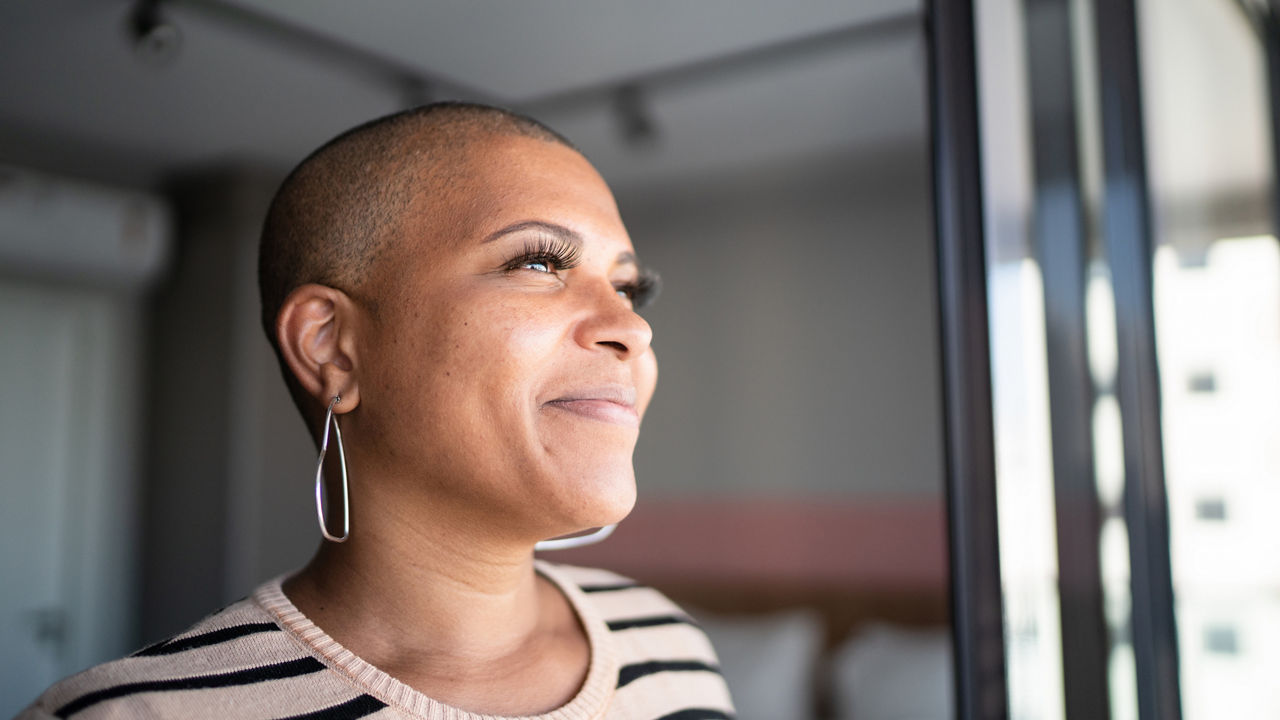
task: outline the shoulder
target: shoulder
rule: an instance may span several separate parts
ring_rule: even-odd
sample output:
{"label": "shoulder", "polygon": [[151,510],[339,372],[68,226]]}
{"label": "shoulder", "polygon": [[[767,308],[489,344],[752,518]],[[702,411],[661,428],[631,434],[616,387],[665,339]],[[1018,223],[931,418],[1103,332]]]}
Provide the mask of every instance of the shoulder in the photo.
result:
{"label": "shoulder", "polygon": [[549,562],[538,558],[534,563],[540,573],[550,576],[557,580],[565,581],[586,592],[603,591],[638,585],[634,580],[608,570]]}
{"label": "shoulder", "polygon": [[555,574],[582,593],[584,599],[606,622],[610,630],[616,632],[627,630],[679,625],[697,630],[697,624],[691,616],[659,590],[624,576],[606,570],[541,562],[538,568],[546,574]]}
{"label": "shoulder", "polygon": [[230,707],[261,715],[296,714],[291,707],[280,707],[282,683],[297,691],[310,690],[325,696],[322,679],[326,666],[291,638],[265,609],[252,599],[242,600],[209,616],[178,635],[142,649],[129,656],[98,665],[60,681],[44,692],[20,717],[32,720],[51,717],[83,719],[126,717],[219,717]]}
{"label": "shoulder", "polygon": [[615,703],[627,708],[657,702],[667,709],[654,717],[688,709],[706,710],[700,717],[730,717],[733,709],[714,648],[694,617],[658,590],[611,571],[539,562],[539,569],[554,578],[571,583],[581,593],[580,600],[604,621],[618,658],[617,696]]}

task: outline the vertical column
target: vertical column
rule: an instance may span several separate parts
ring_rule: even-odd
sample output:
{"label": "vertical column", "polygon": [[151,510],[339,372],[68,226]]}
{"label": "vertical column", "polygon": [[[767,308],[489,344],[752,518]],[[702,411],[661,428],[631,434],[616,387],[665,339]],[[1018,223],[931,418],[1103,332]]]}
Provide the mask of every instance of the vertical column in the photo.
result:
{"label": "vertical column", "polygon": [[1272,202],[1274,233],[1280,239],[1280,0],[1270,0],[1262,15],[1263,45],[1266,56],[1273,170]]}
{"label": "vertical column", "polygon": [[1035,199],[1033,235],[1036,258],[1043,274],[1058,564],[1065,713],[1069,720],[1106,720],[1109,716],[1107,674],[1108,648],[1106,623],[1103,609],[1099,546],[1100,516],[1094,475],[1092,429],[1093,384],[1088,365],[1085,317],[1085,272],[1087,236],[1079,163],[1070,3],[1066,0],[1027,0],[1025,10],[1028,75],[1032,113]]}
{"label": "vertical column", "polygon": [[149,392],[147,470],[143,494],[142,580],[139,622],[143,642],[152,642],[177,632],[226,601],[223,584],[227,560],[225,543],[230,459],[227,451],[232,420],[227,394],[230,384],[232,319],[225,309],[231,305],[230,293],[236,260],[234,247],[227,240],[218,221],[226,212],[227,187],[213,182],[182,182],[170,192],[177,211],[178,232],[173,265],[151,300],[148,370]]}
{"label": "vertical column", "polygon": [[1136,663],[1139,713],[1142,720],[1177,720],[1181,717],[1178,660],[1169,547],[1169,524],[1164,475],[1159,386],[1154,327],[1151,224],[1143,133],[1135,0],[1099,0],[1095,9],[1105,182],[1103,226],[1107,253],[1114,280],[1118,346],[1117,395],[1121,410],[1125,480],[1125,513],[1130,535],[1133,643]]}
{"label": "vertical column", "polygon": [[984,254],[973,10],[971,0],[932,0],[929,5],[930,97],[940,313],[942,340],[953,635],[955,641],[957,717],[966,720],[1007,717],[1007,706],[996,507],[996,491],[985,262]]}
{"label": "vertical column", "polygon": [[260,327],[256,286],[257,242],[265,209],[278,180],[276,175],[245,167],[229,166],[200,170],[171,182],[170,193],[178,212],[179,233],[174,266],[152,301],[149,376],[151,383],[149,468],[145,485],[141,640],[152,641],[181,630],[222,603],[244,595],[258,582],[303,563],[318,542],[309,492],[315,451],[288,398],[276,362]]}

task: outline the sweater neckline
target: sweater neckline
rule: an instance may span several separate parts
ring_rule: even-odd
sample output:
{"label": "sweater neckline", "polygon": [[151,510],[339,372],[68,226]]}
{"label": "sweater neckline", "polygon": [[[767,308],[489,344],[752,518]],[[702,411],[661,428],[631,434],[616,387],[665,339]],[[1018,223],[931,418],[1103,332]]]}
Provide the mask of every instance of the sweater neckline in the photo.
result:
{"label": "sweater neckline", "polygon": [[390,705],[419,717],[435,720],[581,720],[591,720],[602,717],[612,698],[618,670],[616,657],[607,626],[580,589],[549,563],[535,558],[535,571],[549,580],[565,596],[587,635],[590,653],[588,673],[582,686],[569,702],[547,713],[531,716],[499,716],[478,714],[438,701],[405,684],[348,650],[317,626],[295,606],[283,592],[282,583],[286,576],[277,577],[263,584],[253,594],[254,601],[275,617],[276,622],[329,668],[342,674],[360,689]]}

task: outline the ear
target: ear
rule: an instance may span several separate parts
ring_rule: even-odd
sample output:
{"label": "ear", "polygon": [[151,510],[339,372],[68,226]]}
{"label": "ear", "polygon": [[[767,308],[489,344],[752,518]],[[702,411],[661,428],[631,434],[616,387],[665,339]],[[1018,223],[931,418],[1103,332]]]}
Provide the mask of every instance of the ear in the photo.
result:
{"label": "ear", "polygon": [[339,394],[343,400],[334,408],[335,414],[348,412],[359,405],[359,388],[357,378],[356,336],[358,326],[358,308],[346,293],[324,285],[308,284],[294,289],[283,302],[276,321],[276,337],[284,359],[300,386],[318,402],[321,408],[327,407],[333,397]]}

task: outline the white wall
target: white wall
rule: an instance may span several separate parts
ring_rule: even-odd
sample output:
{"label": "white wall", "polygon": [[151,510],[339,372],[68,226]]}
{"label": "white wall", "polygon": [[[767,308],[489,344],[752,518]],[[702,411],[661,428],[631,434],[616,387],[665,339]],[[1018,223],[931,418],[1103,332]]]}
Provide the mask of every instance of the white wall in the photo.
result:
{"label": "white wall", "polygon": [[138,391],[139,306],[133,299],[102,291],[3,278],[0,284],[0,371],[8,380],[0,405],[0,578],[0,639],[9,651],[0,662],[0,718],[15,713],[55,679],[131,650],[136,548],[134,541]]}

